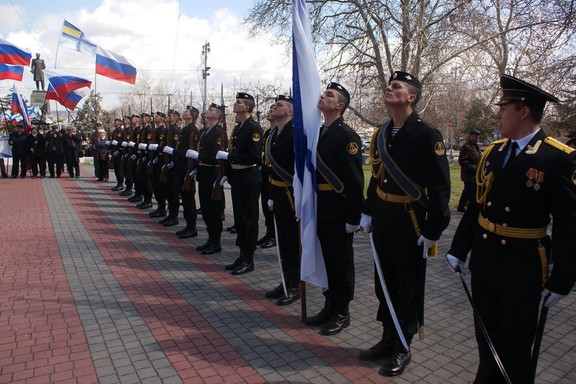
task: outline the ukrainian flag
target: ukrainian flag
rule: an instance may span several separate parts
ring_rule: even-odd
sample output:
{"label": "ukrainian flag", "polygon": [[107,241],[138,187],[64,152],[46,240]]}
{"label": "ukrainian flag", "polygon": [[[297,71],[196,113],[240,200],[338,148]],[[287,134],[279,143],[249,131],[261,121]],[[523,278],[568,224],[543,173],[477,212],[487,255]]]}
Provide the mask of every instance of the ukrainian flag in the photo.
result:
{"label": "ukrainian flag", "polygon": [[86,38],[85,34],[78,28],[72,24],[65,20],[64,21],[62,31],[59,42],[59,45],[75,50],[79,52],[88,54],[94,56],[96,55],[97,46]]}

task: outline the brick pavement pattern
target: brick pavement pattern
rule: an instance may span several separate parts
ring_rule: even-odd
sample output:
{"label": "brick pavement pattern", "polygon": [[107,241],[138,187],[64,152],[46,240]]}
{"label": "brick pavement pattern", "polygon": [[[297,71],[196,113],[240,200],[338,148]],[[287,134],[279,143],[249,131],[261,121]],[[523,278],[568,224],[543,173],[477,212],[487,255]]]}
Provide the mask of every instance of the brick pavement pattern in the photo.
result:
{"label": "brick pavement pattern", "polygon": [[[181,241],[173,234],[185,225],[166,228],[109,189],[114,183],[96,183],[94,178],[84,177],[77,179],[0,179],[2,249],[0,271],[0,383],[377,383],[471,383],[474,377],[478,361],[474,336],[472,311],[458,279],[441,257],[429,258],[426,299],[426,339],[413,341],[413,360],[402,376],[390,379],[378,375],[379,364],[362,362],[357,357],[359,349],[367,348],[380,339],[381,329],[375,318],[377,302],[374,292],[372,256],[367,236],[359,233],[355,238],[357,282],[355,298],[351,305],[352,325],[337,336],[325,337],[302,323],[300,302],[280,308],[262,294],[279,283],[276,249],[257,249],[254,272],[236,277],[224,271],[223,266],[237,258],[234,234],[223,233],[221,253],[204,257],[194,249],[208,238],[200,216],[198,237]],[[536,383],[576,383],[576,296],[573,292],[550,311],[540,356]],[[323,297],[318,289],[307,285],[307,313],[312,316],[322,307]],[[439,255],[446,252],[461,214],[453,213],[451,225],[439,243]],[[226,227],[232,217],[229,189],[227,191]],[[82,174],[92,174],[86,166]]]}

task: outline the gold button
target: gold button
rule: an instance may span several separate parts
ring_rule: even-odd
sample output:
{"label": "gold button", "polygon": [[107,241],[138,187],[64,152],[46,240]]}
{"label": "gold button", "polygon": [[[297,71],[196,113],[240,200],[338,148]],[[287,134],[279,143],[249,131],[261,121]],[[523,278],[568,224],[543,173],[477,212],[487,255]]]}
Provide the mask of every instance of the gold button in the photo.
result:
{"label": "gold button", "polygon": [[502,225],[503,227],[507,227],[508,226],[507,223],[503,223]]}
{"label": "gold button", "polygon": [[506,245],[507,243],[505,239],[502,239],[501,242],[502,245]]}
{"label": "gold button", "polygon": [[383,182],[386,183],[388,182],[388,179],[384,179]]}
{"label": "gold button", "polygon": [[488,235],[484,233],[482,236],[483,239],[487,239],[488,237]]}
{"label": "gold button", "polygon": [[490,202],[491,201],[487,202],[487,206],[489,206],[489,207],[493,204]]}
{"label": "gold button", "polygon": [[505,209],[505,212],[510,212],[511,211],[510,207],[505,207],[504,211]]}

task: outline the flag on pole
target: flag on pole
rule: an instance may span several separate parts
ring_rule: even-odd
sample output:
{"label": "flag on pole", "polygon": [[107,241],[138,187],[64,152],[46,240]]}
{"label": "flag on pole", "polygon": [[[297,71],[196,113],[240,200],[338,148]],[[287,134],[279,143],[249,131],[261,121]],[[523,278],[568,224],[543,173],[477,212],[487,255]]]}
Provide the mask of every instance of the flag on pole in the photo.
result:
{"label": "flag on pole", "polygon": [[11,146],[9,144],[9,136],[7,135],[3,135],[5,136],[0,136],[0,158],[11,158],[12,156]]}
{"label": "flag on pole", "polygon": [[31,58],[31,53],[27,51],[17,47],[9,42],[5,40],[0,38],[0,63],[5,64],[27,66],[29,65]]}
{"label": "flag on pole", "polygon": [[23,75],[23,66],[12,65],[0,64],[0,80],[13,80],[22,81]]}
{"label": "flag on pole", "polygon": [[301,238],[302,248],[301,271],[301,279],[324,289],[328,289],[328,282],[325,265],[321,248],[317,235],[316,182],[316,149],[320,124],[320,113],[316,106],[321,94],[320,79],[315,62],[309,17],[304,0],[292,0],[293,36],[293,77],[295,172],[293,182],[296,214],[301,220]]}
{"label": "flag on pole", "polygon": [[30,119],[28,113],[28,109],[25,101],[17,89],[14,83],[13,88],[11,111],[14,113],[19,113],[22,117],[22,121],[26,131],[31,125]]}
{"label": "flag on pole", "polygon": [[72,49],[79,52],[94,56],[96,55],[97,47],[96,45],[87,39],[85,34],[78,28],[67,21],[65,19],[64,21],[58,45],[68,48]]}
{"label": "flag on pole", "polygon": [[50,69],[46,69],[44,72],[47,77],[49,82],[57,93],[60,95],[66,94],[80,88],[86,87],[90,88],[92,83],[89,80],[82,78],[56,70]]}
{"label": "flag on pole", "polygon": [[50,82],[48,86],[48,90],[46,93],[46,100],[54,100],[60,103],[61,105],[70,110],[74,110],[79,102],[86,96],[88,92],[86,87],[81,88],[65,94],[59,94],[54,88]]}
{"label": "flag on pole", "polygon": [[116,80],[126,82],[130,84],[135,84],[137,71],[135,67],[123,56],[113,53],[98,46],[98,50],[96,56],[96,73]]}

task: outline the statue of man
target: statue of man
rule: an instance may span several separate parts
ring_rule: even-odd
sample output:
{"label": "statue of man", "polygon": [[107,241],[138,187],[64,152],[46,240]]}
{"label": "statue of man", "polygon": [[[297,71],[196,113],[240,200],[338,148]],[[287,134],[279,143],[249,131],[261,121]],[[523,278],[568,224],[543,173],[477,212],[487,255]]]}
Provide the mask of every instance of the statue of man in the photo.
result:
{"label": "statue of man", "polygon": [[40,90],[40,84],[41,82],[42,91],[46,90],[45,89],[45,85],[44,74],[43,70],[46,68],[44,60],[40,58],[40,54],[36,52],[36,58],[32,60],[31,65],[31,71],[34,76],[34,81],[36,82],[36,86],[37,90]]}

